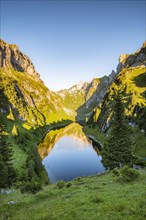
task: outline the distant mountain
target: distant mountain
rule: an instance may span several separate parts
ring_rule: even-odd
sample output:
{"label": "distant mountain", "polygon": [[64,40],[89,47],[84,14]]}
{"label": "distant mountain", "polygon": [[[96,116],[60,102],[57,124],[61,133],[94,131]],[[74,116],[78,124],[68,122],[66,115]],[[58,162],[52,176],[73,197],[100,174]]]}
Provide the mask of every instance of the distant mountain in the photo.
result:
{"label": "distant mountain", "polygon": [[95,78],[90,82],[80,82],[77,84],[68,89],[61,90],[58,92],[58,96],[59,95],[62,97],[64,105],[68,108],[69,108],[77,112],[77,115],[76,120],[79,121],[85,121],[86,116],[89,116],[91,113],[94,107],[95,107],[100,103],[107,91],[107,89],[115,79],[116,75],[114,71],[112,71],[112,72],[109,76],[105,76],[101,78]]}
{"label": "distant mountain", "polygon": [[64,119],[73,118],[75,113],[63,105],[61,97],[56,93],[49,90],[44,84],[40,78],[40,75],[36,71],[32,63],[28,57],[19,50],[18,46],[4,42],[3,40],[0,40],[0,80],[1,84],[0,88],[1,92],[1,97],[3,97],[3,105],[1,102],[0,110],[8,115],[10,113],[22,120],[27,122],[31,125],[37,126],[47,124],[51,122],[60,120]]}

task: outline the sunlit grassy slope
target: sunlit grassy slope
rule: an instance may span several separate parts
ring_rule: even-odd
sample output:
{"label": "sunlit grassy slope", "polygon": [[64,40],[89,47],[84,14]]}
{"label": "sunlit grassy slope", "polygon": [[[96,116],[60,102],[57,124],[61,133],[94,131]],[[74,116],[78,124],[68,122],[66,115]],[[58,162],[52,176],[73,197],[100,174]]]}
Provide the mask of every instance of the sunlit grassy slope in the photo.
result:
{"label": "sunlit grassy slope", "polygon": [[[125,110],[125,114],[128,121],[134,123],[134,127],[133,128],[131,127],[132,132],[131,135],[133,140],[135,151],[136,154],[143,157],[146,157],[146,137],[144,134],[144,132],[139,129],[139,118],[143,110],[146,106],[146,68],[139,67],[137,68],[126,68],[121,71],[116,80],[112,84],[109,88],[107,95],[104,98],[101,104],[93,110],[92,115],[89,119],[87,123],[89,124],[83,128],[87,134],[91,134],[95,136],[101,143],[105,143],[104,142],[105,139],[108,134],[108,130],[106,130],[106,127],[110,120],[112,115],[112,109],[114,100],[113,98],[113,94],[118,91],[121,93]],[[100,132],[100,131],[105,128],[105,129],[104,133]]]}
{"label": "sunlit grassy slope", "polygon": [[12,108],[12,112],[13,112],[18,116],[22,118],[22,120],[26,121],[32,125],[42,125],[50,123],[59,121],[63,119],[74,119],[75,113],[68,109],[63,106],[61,97],[56,94],[48,89],[41,80],[35,79],[26,73],[24,72],[19,72],[10,68],[8,69],[1,69],[0,73],[1,87],[3,91],[5,96],[10,104]]}
{"label": "sunlit grassy slope", "polygon": [[[24,194],[22,195],[18,190],[14,190],[14,193],[8,195],[4,194],[0,194],[1,206],[0,219],[21,220],[80,220],[95,220],[99,219],[104,220],[144,220],[146,215],[145,202],[145,176],[144,171],[141,171],[141,175],[138,180],[131,183],[121,183],[116,181],[112,174],[104,174],[100,176],[96,176],[83,178],[79,178],[65,185],[64,188],[60,189],[54,184],[46,187],[35,195]],[[13,205],[8,205],[8,201],[13,201],[17,203]]]}
{"label": "sunlit grassy slope", "polygon": [[110,87],[107,94],[104,99],[101,105],[94,110],[93,120],[96,122],[96,121],[101,122],[101,124],[109,118],[112,111],[113,95],[115,91],[119,91],[122,95],[125,108],[125,112],[126,116],[131,117],[133,120],[136,119],[137,114],[139,109],[146,106],[146,68],[129,68],[127,69],[123,69],[115,81]]}

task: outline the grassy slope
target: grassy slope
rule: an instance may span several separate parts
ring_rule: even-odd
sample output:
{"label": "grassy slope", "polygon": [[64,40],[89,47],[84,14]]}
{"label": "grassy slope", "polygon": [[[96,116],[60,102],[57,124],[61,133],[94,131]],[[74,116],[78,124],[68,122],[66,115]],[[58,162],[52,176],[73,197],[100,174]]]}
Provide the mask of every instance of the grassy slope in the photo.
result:
{"label": "grassy slope", "polygon": [[64,109],[65,106],[62,106],[62,100],[60,96],[59,96],[55,93],[48,90],[41,80],[36,80],[29,76],[27,73],[23,72],[19,72],[12,69],[7,70],[1,69],[0,74],[1,80],[1,86],[3,90],[4,88],[4,93],[8,100],[11,104],[13,107],[13,112],[15,107],[19,113],[19,115],[29,122],[32,125],[43,125],[46,123],[51,123],[55,121],[56,122],[63,119],[74,119],[75,116],[73,111],[69,111],[69,109],[67,113]]}
{"label": "grassy slope", "polygon": [[[140,172],[142,173],[139,179],[131,183],[123,183],[117,182],[111,174],[105,174],[101,176],[97,176],[81,178],[72,181],[70,187],[65,187],[59,190],[55,184],[47,186],[41,191],[35,195],[31,195],[27,194],[22,195],[18,190],[14,190],[14,193],[8,195],[0,194],[1,200],[1,210],[0,219],[23,220],[49,220],[91,220],[95,220],[99,219],[106,220],[144,220],[146,215],[145,210],[145,179],[144,170]],[[8,201],[14,201],[17,203],[14,205],[8,205]]]}
{"label": "grassy slope", "polygon": [[98,126],[95,126],[93,127],[89,125],[87,125],[83,127],[83,132],[84,130],[85,134],[94,136],[101,144],[103,144],[105,140],[105,133],[101,132]]}
{"label": "grassy slope", "polygon": [[[111,113],[112,105],[113,101],[112,97],[114,89],[115,90],[119,90],[122,92],[124,105],[125,105],[125,114],[130,118],[136,123],[137,123],[139,115],[135,110],[137,106],[140,108],[146,106],[146,68],[137,68],[135,69],[129,68],[127,69],[123,69],[117,78],[116,83],[114,83],[110,86],[109,91],[109,92],[106,98],[103,102],[103,106],[100,107],[94,110],[94,114],[90,120],[91,122],[91,126],[89,123],[89,126],[85,126],[84,129],[85,133],[90,134],[96,137],[96,139],[103,143],[105,139],[106,133],[101,133],[99,127],[100,127],[106,122],[109,117]],[[146,138],[143,132],[141,132],[137,125],[132,130],[132,137],[133,141],[135,144],[135,152],[138,156],[145,157],[146,157]],[[94,124],[93,128],[92,129],[92,124]]]}

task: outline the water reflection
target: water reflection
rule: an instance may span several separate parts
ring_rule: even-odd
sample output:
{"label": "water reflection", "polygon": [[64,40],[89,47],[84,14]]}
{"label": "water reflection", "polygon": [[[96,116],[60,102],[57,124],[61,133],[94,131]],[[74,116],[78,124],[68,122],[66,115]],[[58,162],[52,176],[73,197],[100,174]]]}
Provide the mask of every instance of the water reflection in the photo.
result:
{"label": "water reflection", "polygon": [[42,143],[39,144],[38,149],[41,156],[46,169],[48,173],[49,177],[52,182],[55,182],[61,179],[68,181],[78,176],[92,175],[96,173],[105,171],[101,162],[101,158],[99,149],[94,144],[94,148],[88,138],[84,134],[80,125],[76,123],[72,123],[64,128],[52,130],[47,134]]}

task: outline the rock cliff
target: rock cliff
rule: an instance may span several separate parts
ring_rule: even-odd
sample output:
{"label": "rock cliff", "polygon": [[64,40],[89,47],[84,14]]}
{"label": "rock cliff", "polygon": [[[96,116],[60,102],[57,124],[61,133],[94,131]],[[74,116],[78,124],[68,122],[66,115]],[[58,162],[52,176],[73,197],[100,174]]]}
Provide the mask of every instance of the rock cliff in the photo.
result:
{"label": "rock cliff", "polygon": [[5,42],[2,40],[0,40],[0,68],[2,68],[7,69],[12,68],[17,71],[21,72],[25,72],[35,79],[38,80],[40,80],[40,76],[36,71],[33,64],[29,58],[25,54],[20,51],[18,46],[13,44],[9,44]]}
{"label": "rock cliff", "polygon": [[136,67],[145,67],[146,65],[146,41],[145,41],[140,49],[135,52],[135,53],[130,55],[126,54],[122,54],[119,58],[119,63],[117,67],[117,73],[119,73],[123,68]]}

